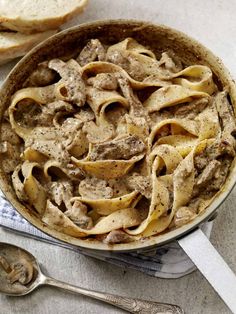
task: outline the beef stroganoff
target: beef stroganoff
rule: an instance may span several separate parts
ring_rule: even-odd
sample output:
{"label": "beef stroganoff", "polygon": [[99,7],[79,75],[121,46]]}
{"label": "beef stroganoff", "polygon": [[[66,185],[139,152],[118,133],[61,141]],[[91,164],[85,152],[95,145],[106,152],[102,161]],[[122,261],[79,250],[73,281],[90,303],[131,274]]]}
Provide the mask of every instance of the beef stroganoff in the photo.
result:
{"label": "beef stroganoff", "polygon": [[211,69],[203,65],[184,65],[178,58],[177,52],[163,52],[159,59],[151,50],[131,38],[126,39],[111,46],[105,46],[97,39],[90,40],[77,57],[66,61],[55,59],[41,63],[25,82],[25,87],[14,94],[10,105],[2,123],[0,148],[3,170],[11,176],[12,183],[18,199],[36,213],[44,223],[66,234],[86,240],[92,238],[112,244],[133,241],[159,234],[183,225],[197,217],[211,202],[226,180],[230,166],[235,155],[235,142],[234,135],[236,128],[232,107],[227,97],[227,90],[220,91],[214,81]]}

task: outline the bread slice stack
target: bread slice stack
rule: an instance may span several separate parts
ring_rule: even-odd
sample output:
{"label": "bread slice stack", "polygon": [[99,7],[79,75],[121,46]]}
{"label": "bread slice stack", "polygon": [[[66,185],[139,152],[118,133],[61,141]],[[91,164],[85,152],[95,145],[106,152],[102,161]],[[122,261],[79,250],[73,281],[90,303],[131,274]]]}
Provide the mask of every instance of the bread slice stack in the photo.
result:
{"label": "bread slice stack", "polygon": [[12,59],[22,56],[39,43],[57,32],[62,24],[71,19],[84,10],[88,0],[0,0],[0,64],[6,63]]}

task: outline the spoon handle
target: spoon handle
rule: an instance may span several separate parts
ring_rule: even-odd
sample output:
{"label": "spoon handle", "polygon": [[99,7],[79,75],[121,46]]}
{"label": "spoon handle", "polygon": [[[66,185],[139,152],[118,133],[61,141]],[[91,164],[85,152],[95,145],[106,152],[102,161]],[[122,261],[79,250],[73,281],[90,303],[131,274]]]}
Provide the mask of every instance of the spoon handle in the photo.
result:
{"label": "spoon handle", "polygon": [[72,285],[66,283],[49,277],[45,277],[44,284],[57,287],[72,292],[80,294],[102,301],[120,308],[127,311],[131,313],[148,314],[184,314],[184,312],[179,306],[175,305],[168,304],[149,301],[132,298],[124,297],[106,293],[94,291],[86,289]]}

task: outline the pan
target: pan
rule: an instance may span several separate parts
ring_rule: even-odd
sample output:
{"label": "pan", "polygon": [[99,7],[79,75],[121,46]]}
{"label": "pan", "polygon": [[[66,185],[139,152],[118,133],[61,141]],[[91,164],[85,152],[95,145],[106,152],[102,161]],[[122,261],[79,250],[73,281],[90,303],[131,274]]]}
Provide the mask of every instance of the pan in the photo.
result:
{"label": "pan", "polygon": [[[21,88],[23,83],[40,62],[54,58],[59,58],[65,56],[72,56],[75,52],[79,52],[89,39],[97,38],[106,44],[113,44],[128,37],[132,37],[142,44],[148,46],[159,56],[164,51],[171,49],[175,51],[185,64],[201,64],[209,66],[213,72],[219,88],[227,88],[232,105],[236,113],[236,86],[228,71],[218,57],[198,42],[184,34],[178,31],[162,25],[155,25],[147,22],[132,20],[105,20],[80,25],[69,29],[55,35],[42,43],[29,52],[15,67],[8,76],[1,88],[0,95],[0,120],[4,112],[9,105],[11,97],[15,92]],[[139,241],[129,243],[110,245],[94,240],[87,242],[61,233],[44,224],[35,213],[19,202],[6,175],[0,165],[0,187],[6,197],[21,215],[39,230],[59,240],[78,247],[83,251],[110,251],[114,254],[122,252],[142,252],[149,251],[156,247],[176,240],[231,310],[236,314],[236,277],[232,271],[201,230],[201,225],[212,218],[218,208],[230,193],[236,181],[236,167],[234,159],[231,167],[230,173],[224,186],[217,194],[213,201],[205,211],[192,221],[185,225],[169,232]]]}

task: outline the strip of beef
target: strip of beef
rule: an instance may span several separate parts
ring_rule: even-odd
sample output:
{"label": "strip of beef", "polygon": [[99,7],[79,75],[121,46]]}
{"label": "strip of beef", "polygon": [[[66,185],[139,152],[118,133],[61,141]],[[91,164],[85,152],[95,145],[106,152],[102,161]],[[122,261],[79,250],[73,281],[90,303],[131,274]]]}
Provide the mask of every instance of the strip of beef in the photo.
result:
{"label": "strip of beef", "polygon": [[236,125],[234,116],[232,108],[227,98],[227,93],[228,92],[224,91],[219,93],[214,97],[214,102],[216,107],[221,121],[223,132],[229,134],[227,135],[235,134],[236,132]]}
{"label": "strip of beef", "polygon": [[87,209],[86,205],[77,200],[74,203],[64,214],[70,219],[77,225],[82,228],[86,229],[90,229],[93,227],[93,223],[92,218],[87,216]]}
{"label": "strip of beef", "polygon": [[202,187],[206,185],[207,183],[208,182],[214,177],[216,170],[220,167],[221,163],[217,160],[212,160],[205,168],[202,173],[198,176],[197,181],[197,185]]}
{"label": "strip of beef", "polygon": [[24,84],[24,87],[28,87],[28,86],[32,87],[35,86],[37,87],[42,86],[46,86],[51,84],[55,82],[58,77],[57,73],[51,69],[48,68],[48,62],[43,62],[39,64],[36,69],[28,78]]}
{"label": "strip of beef", "polygon": [[195,156],[194,160],[195,166],[198,171],[202,171],[203,168],[212,160],[221,158],[223,156],[227,157],[225,158],[230,158],[234,157],[235,153],[234,149],[230,143],[222,138],[220,138],[207,147],[201,154]]}
{"label": "strip of beef", "polygon": [[100,41],[97,39],[91,39],[87,44],[82,50],[76,60],[81,66],[83,66],[98,59],[98,61],[105,61],[105,59],[106,53],[104,48]]}
{"label": "strip of beef", "polygon": [[52,59],[49,63],[49,68],[54,70],[60,74],[61,78],[61,82],[65,83],[64,84],[64,88],[63,86],[60,91],[61,93],[64,97],[66,101],[72,101],[76,103],[79,107],[81,107],[85,104],[86,98],[85,89],[85,85],[80,72],[80,67],[78,63],[74,60],[70,60],[66,63],[59,59]]}
{"label": "strip of beef", "polygon": [[113,190],[112,188],[108,186],[108,182],[104,180],[100,180],[100,179],[94,177],[92,178],[87,177],[82,181],[80,182],[79,187],[79,193],[83,198],[94,199],[111,199],[113,196]]}
{"label": "strip of beef", "polygon": [[96,160],[100,160],[115,159],[115,160],[124,159],[126,160],[131,158],[132,157],[141,153],[145,150],[145,145],[141,139],[135,135],[131,135],[133,136],[128,136],[120,139],[116,139],[109,142],[98,144],[93,145],[93,146],[90,153],[90,159],[94,161]]}
{"label": "strip of beef", "polygon": [[228,92],[224,91],[217,94],[214,99],[214,102],[218,112],[221,124],[222,130],[222,137],[223,143],[225,146],[227,150],[230,155],[234,155],[235,153],[236,141],[234,137],[236,134],[236,125],[233,110],[227,98],[227,93]]}
{"label": "strip of beef", "polygon": [[169,50],[168,52],[163,52],[160,61],[159,59],[159,64],[160,68],[161,66],[165,68],[165,69],[171,73],[176,73],[182,70],[183,68],[182,62],[181,61],[174,52],[174,51]]}
{"label": "strip of beef", "polygon": [[228,174],[230,166],[232,162],[232,158],[223,158],[225,159],[217,160],[212,160],[203,170],[201,174],[197,177],[195,186],[194,187],[192,197],[195,197],[201,194],[203,196],[207,196],[207,198],[212,197],[222,186],[224,184]]}
{"label": "strip of beef", "polygon": [[221,165],[216,171],[215,175],[214,176],[214,180],[212,180],[210,184],[207,187],[207,191],[211,189],[216,191],[220,189],[223,184],[224,184],[226,179],[229,172],[230,166],[232,162],[232,160],[230,159],[224,159],[223,161],[222,159]]}
{"label": "strip of beef", "polygon": [[208,104],[208,98],[202,98],[191,101],[190,103],[181,105],[175,110],[174,114],[176,118],[184,118],[193,119],[201,112],[205,109]]}
{"label": "strip of beef", "polygon": [[122,50],[112,50],[107,52],[106,61],[113,63],[121,67],[134,79],[139,81],[143,81],[147,76],[147,74],[143,66],[130,52]]}
{"label": "strip of beef", "polygon": [[69,204],[71,197],[72,199],[73,188],[72,184],[66,180],[60,180],[58,181],[49,183],[49,188],[48,190],[50,194],[51,199],[59,206],[61,206],[63,201],[66,207],[70,207]]}
{"label": "strip of beef", "polygon": [[127,178],[126,182],[128,187],[131,189],[139,192],[148,199],[150,200],[152,191],[151,190],[151,183],[149,178],[138,174],[139,173],[133,173],[131,176],[127,177]]}
{"label": "strip of beef", "polygon": [[200,194],[201,191],[206,188],[207,185],[211,184],[212,179],[215,177],[216,172],[221,165],[221,162],[217,160],[211,160],[206,166],[200,174],[196,179],[196,183],[194,187],[193,196]]}
{"label": "strip of beef", "polygon": [[132,241],[133,241],[132,238],[128,234],[121,230],[114,230],[110,232],[103,241],[104,243],[108,244],[125,243]]}
{"label": "strip of beef", "polygon": [[182,206],[184,207],[180,207],[175,214],[174,219],[174,225],[177,227],[179,227],[187,223],[191,220],[196,217],[196,214],[191,210],[192,209],[186,206]]}
{"label": "strip of beef", "polygon": [[146,119],[148,118],[143,106],[143,105],[136,94],[134,92],[132,88],[128,79],[121,74],[119,72],[117,75],[117,80],[120,88],[124,97],[128,100],[130,108],[130,114],[131,116],[140,117],[145,117]]}
{"label": "strip of beef", "polygon": [[99,74],[98,74],[94,77],[89,78],[87,81],[88,84],[93,86],[94,88],[108,90],[116,90],[118,86],[117,81],[117,80],[114,74],[110,73],[101,73]]}

